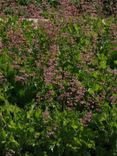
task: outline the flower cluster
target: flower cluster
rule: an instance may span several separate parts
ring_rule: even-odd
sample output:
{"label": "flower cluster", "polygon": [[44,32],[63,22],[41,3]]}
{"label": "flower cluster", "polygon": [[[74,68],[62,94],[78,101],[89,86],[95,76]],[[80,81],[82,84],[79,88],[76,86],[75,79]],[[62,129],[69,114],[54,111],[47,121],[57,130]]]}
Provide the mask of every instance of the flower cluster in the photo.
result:
{"label": "flower cluster", "polygon": [[48,62],[47,66],[44,70],[44,80],[46,84],[47,85],[53,82],[53,79],[56,72],[56,64],[57,66],[56,62],[57,48],[57,46],[56,45],[52,45],[50,48],[50,55],[51,55]]}
{"label": "flower cluster", "polygon": [[88,112],[87,112],[83,118],[81,119],[81,123],[82,122],[84,126],[88,126],[88,124],[89,124],[91,120],[93,115],[92,111]]}

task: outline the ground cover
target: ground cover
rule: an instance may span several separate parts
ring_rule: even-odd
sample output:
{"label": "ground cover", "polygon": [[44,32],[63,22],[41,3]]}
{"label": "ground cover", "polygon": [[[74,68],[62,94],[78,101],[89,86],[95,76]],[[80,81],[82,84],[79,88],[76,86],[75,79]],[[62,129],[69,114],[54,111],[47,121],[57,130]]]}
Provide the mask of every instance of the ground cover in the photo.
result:
{"label": "ground cover", "polygon": [[87,156],[117,156],[117,78],[117,31],[116,6],[114,1],[109,2],[105,1],[76,1],[63,0],[59,1],[54,0],[46,1],[34,1],[28,0],[6,1],[2,0],[0,3],[0,87],[0,155],[3,156]]}

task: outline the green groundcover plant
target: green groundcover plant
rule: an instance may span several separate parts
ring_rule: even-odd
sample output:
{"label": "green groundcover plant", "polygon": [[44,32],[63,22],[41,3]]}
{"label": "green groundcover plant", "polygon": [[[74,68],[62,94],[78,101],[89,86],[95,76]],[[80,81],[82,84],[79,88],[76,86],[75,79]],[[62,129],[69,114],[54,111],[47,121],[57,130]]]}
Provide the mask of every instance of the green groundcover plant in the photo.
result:
{"label": "green groundcover plant", "polygon": [[[88,16],[79,15],[77,11],[80,1],[69,1],[50,1],[46,4],[42,1],[37,1],[38,5],[43,4],[42,6],[43,10],[40,17],[37,22],[32,21],[18,16],[6,16],[0,17],[0,156],[86,156],[117,156],[117,63],[116,32],[116,17],[112,16],[107,18],[87,15]],[[23,7],[32,4],[32,1],[25,1],[19,0],[18,3]]]}

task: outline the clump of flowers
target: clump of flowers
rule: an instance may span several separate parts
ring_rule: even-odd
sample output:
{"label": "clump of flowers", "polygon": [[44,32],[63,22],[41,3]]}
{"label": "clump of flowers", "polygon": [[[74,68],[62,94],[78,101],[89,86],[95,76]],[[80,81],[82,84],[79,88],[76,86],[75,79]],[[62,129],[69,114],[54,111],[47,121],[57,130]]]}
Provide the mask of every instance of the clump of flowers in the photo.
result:
{"label": "clump of flowers", "polygon": [[90,112],[87,112],[83,118],[81,119],[81,123],[82,122],[84,126],[88,126],[88,124],[89,124],[91,120],[93,115],[92,111],[88,111]]}

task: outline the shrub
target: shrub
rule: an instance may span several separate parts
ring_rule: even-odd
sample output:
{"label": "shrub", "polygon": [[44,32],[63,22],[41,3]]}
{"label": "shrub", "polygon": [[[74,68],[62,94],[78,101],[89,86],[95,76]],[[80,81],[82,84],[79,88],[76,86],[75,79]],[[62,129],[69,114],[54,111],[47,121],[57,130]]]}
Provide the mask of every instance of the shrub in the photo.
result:
{"label": "shrub", "polygon": [[[112,156],[117,156],[117,115],[117,90],[116,61],[115,34],[114,30],[115,26],[115,18],[111,17],[107,19],[98,17],[82,16],[77,17],[76,11],[76,7],[68,1],[63,3],[60,3],[59,8],[65,8],[59,11],[57,7],[52,7],[43,2],[43,7],[47,12],[47,16],[48,20],[42,20],[35,23],[15,16],[4,18],[0,18],[0,133],[0,155],[3,156],[9,155],[26,156],[71,156],[69,155],[78,156],[80,155],[85,156],[103,156],[107,155]],[[48,1],[53,5],[59,5],[54,1]],[[22,1],[24,5],[29,3],[29,1]],[[62,14],[63,12],[62,18],[57,18]],[[68,5],[69,7],[64,7]]]}

